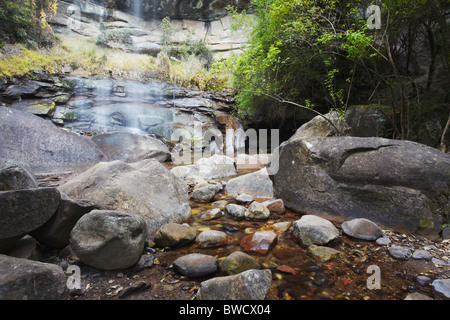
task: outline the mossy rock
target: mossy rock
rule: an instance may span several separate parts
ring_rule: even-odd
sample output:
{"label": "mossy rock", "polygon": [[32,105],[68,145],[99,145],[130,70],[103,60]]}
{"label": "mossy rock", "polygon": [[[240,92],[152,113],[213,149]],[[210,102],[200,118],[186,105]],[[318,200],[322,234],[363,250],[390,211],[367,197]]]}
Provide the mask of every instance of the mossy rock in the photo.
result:
{"label": "mossy rock", "polygon": [[50,99],[46,99],[38,100],[31,99],[29,100],[23,100],[19,102],[13,104],[11,107],[17,110],[25,111],[39,116],[51,116],[55,113],[56,105],[54,101]]}

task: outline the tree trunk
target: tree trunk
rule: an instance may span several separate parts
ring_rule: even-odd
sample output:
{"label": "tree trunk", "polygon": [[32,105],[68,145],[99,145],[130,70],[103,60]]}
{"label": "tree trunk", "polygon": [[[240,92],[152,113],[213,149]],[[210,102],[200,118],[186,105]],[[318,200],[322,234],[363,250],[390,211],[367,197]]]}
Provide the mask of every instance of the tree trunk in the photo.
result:
{"label": "tree trunk", "polygon": [[428,4],[431,6],[432,13],[437,22],[438,22],[440,31],[442,35],[442,41],[444,58],[444,62],[448,78],[450,79],[450,57],[449,38],[449,34],[447,25],[445,17],[442,9],[440,8],[438,0],[428,0]]}
{"label": "tree trunk", "polygon": [[449,118],[443,132],[441,139],[441,151],[448,153],[450,153],[450,116]]}

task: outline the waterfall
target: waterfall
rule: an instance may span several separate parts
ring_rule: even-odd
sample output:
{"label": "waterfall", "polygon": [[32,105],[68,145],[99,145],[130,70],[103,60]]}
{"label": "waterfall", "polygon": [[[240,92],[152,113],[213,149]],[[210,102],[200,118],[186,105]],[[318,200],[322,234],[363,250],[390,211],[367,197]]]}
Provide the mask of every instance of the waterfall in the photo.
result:
{"label": "waterfall", "polygon": [[143,0],[133,0],[133,15],[139,18],[142,18],[143,16]]}
{"label": "waterfall", "polygon": [[157,82],[151,82],[147,84],[130,81],[123,81],[108,79],[93,79],[73,78],[76,84],[73,98],[66,113],[71,115],[67,126],[77,130],[94,133],[99,132],[125,131],[143,134],[156,134],[163,135],[164,130],[160,129],[167,123],[174,121],[174,110],[167,108],[167,104],[163,97],[162,91],[163,85]]}
{"label": "waterfall", "polygon": [[[201,151],[205,148],[212,154],[224,152],[224,144],[235,145],[235,141],[231,141],[222,136],[227,133],[222,131],[228,124],[228,114],[225,110],[226,106],[221,102],[203,96],[197,91],[174,86],[155,81],[145,83],[107,78],[95,79],[87,79],[74,76],[66,79],[73,84],[74,90],[73,96],[62,110],[58,110],[58,117],[68,129],[83,134],[93,135],[110,132],[129,132],[144,135],[154,135],[173,142],[179,142],[174,137],[180,130],[192,138],[187,140],[188,144],[193,142],[192,148]],[[235,137],[232,133],[230,138]]]}
{"label": "waterfall", "polygon": [[156,21],[157,19],[158,3],[159,0],[153,0],[153,21]]}

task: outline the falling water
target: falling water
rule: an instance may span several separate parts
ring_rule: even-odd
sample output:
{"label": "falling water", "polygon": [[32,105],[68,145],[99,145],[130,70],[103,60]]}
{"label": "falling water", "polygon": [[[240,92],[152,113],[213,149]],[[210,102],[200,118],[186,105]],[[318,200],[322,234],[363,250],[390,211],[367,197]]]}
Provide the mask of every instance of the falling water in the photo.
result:
{"label": "falling water", "polygon": [[133,15],[139,18],[143,18],[143,0],[133,0]]}
{"label": "falling water", "polygon": [[[158,82],[143,83],[131,81],[108,79],[87,79],[76,77],[71,77],[74,84],[74,95],[63,111],[58,111],[66,127],[75,131],[88,134],[123,131],[146,135],[151,134],[171,140],[179,140],[172,137],[181,129],[191,131],[196,125],[200,125],[200,131],[220,132],[216,118],[218,105],[213,100],[199,96],[197,91],[192,91]],[[224,119],[220,118],[219,123],[224,123]]]}
{"label": "falling water", "polygon": [[156,21],[157,17],[158,6],[159,2],[158,1],[160,0],[153,0],[153,21]]}
{"label": "falling water", "polygon": [[175,115],[175,110],[167,107],[167,103],[163,98],[163,83],[153,82],[147,84],[129,81],[117,81],[110,79],[90,79],[74,78],[75,84],[75,95],[69,104],[70,110],[66,110],[67,115],[72,114],[66,125],[76,130],[92,133],[101,132],[125,131],[143,134],[153,133],[166,136],[164,127],[173,122]]}

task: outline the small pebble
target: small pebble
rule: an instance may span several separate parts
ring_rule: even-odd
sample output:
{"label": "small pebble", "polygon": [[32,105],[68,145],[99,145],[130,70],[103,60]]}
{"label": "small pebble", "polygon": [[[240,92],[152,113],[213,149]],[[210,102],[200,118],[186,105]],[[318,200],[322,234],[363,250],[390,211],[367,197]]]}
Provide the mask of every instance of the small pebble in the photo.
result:
{"label": "small pebble", "polygon": [[422,285],[420,286],[424,286],[430,283],[431,281],[431,279],[429,277],[421,275],[417,276],[416,280],[417,284]]}
{"label": "small pebble", "polygon": [[412,258],[416,260],[429,260],[433,258],[433,256],[428,251],[419,249],[419,250],[414,251]]}
{"label": "small pebble", "polygon": [[381,237],[377,239],[376,242],[379,245],[387,245],[391,244],[392,241],[387,237]]}

